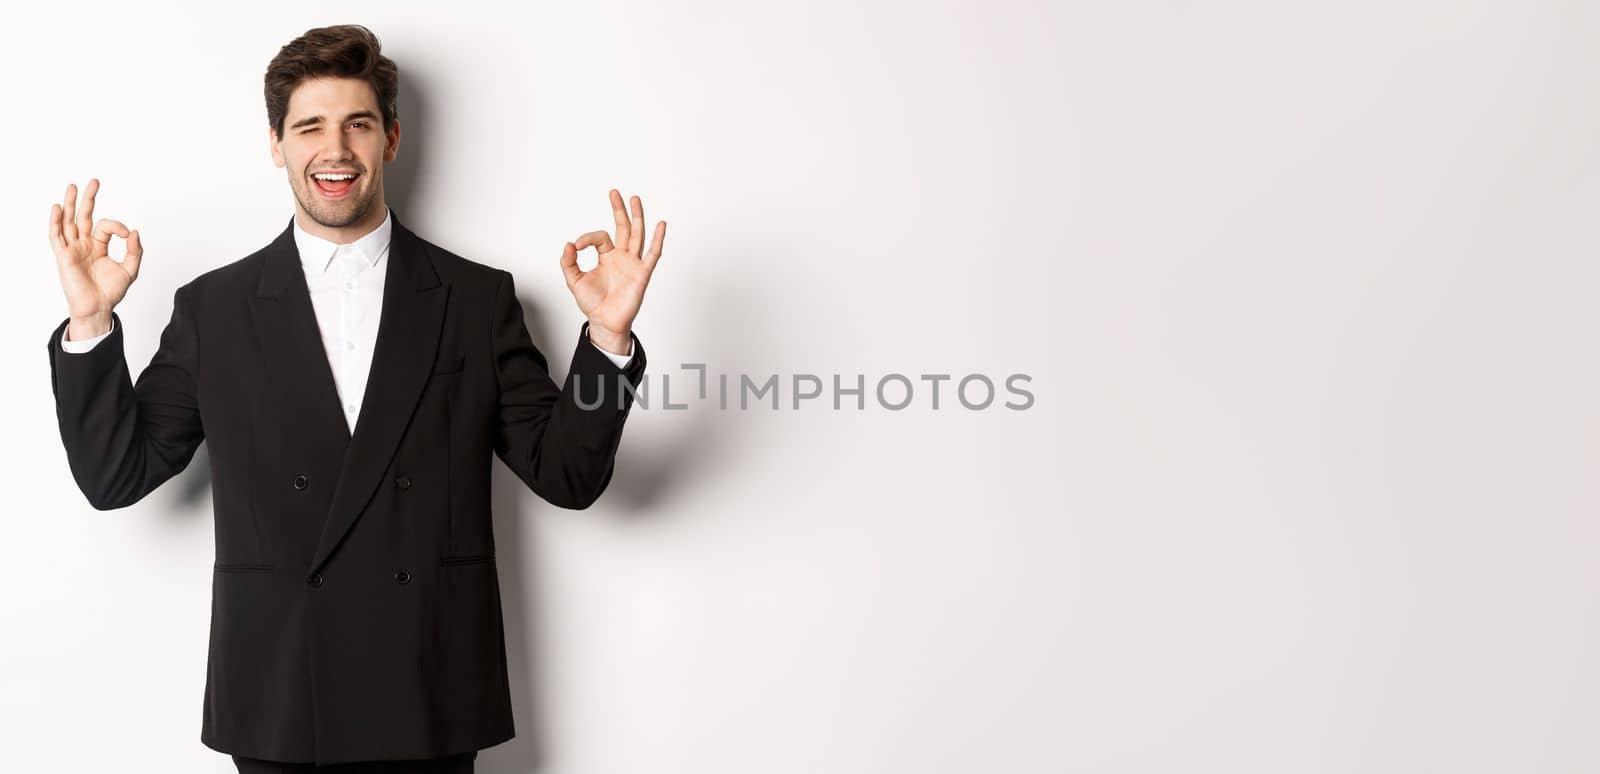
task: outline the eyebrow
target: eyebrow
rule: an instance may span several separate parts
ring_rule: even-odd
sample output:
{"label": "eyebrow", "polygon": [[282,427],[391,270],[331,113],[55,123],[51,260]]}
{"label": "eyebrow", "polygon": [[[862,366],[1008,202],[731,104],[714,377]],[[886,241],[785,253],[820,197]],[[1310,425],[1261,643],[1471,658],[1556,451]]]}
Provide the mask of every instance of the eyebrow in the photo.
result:
{"label": "eyebrow", "polygon": [[[299,120],[290,126],[291,130],[311,125],[320,124],[323,120],[322,116],[318,115]],[[379,117],[370,111],[362,110],[347,115],[344,120],[346,122],[359,118],[375,120]]]}

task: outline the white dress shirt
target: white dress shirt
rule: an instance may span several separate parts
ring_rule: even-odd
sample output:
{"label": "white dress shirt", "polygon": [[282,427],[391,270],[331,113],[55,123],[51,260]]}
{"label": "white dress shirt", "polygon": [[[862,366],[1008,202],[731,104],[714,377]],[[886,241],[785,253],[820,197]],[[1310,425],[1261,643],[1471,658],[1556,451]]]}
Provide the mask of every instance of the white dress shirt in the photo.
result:
{"label": "white dress shirt", "polygon": [[[308,233],[294,220],[293,233],[323,344],[349,429],[353,434],[369,376],[380,318],[392,227],[389,212],[377,228],[352,243],[340,245]],[[114,319],[112,329],[98,336],[80,341],[69,341],[63,331],[61,348],[68,353],[86,353],[116,329]],[[624,356],[612,353],[589,342],[621,369],[631,361],[632,343]]]}

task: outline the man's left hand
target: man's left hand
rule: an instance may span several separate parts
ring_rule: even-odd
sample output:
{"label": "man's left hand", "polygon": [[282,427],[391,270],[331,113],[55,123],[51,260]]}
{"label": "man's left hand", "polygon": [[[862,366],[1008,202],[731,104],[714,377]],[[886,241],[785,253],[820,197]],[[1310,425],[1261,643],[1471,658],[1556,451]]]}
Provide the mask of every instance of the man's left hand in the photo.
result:
{"label": "man's left hand", "polygon": [[[658,221],[648,250],[643,249],[644,227],[645,221],[640,196],[631,197],[631,220],[619,190],[611,189],[609,193],[615,221],[615,243],[605,230],[588,232],[564,246],[561,263],[566,282],[581,310],[589,320],[589,334],[592,341],[604,350],[623,356],[631,351],[631,326],[640,309],[644,292],[661,254],[666,228],[665,221]],[[595,247],[598,254],[598,265],[586,272],[578,269],[577,251],[589,246]]]}

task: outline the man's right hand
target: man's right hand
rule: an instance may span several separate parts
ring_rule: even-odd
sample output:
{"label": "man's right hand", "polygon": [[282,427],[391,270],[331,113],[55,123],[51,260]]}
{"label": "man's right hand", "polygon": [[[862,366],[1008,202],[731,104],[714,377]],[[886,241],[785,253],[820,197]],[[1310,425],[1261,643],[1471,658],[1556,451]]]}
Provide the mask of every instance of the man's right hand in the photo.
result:
{"label": "man's right hand", "polygon": [[[68,185],[63,203],[52,205],[49,230],[49,237],[56,256],[59,274],[68,303],[70,320],[66,339],[73,341],[88,339],[110,331],[112,322],[111,311],[123,298],[132,282],[137,278],[142,252],[139,234],[118,221],[106,219],[95,222],[93,218],[94,199],[100,183],[92,177],[84,192],[81,210],[76,206],[77,192],[75,185]],[[112,235],[126,239],[126,252],[121,262],[112,259],[108,253]]]}

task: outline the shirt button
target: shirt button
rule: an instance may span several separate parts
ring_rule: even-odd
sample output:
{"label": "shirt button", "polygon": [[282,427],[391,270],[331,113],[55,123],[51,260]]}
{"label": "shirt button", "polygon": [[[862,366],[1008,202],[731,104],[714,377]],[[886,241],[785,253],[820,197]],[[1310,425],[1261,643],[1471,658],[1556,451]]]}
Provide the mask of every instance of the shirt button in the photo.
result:
{"label": "shirt button", "polygon": [[307,476],[303,475],[297,475],[293,481],[293,487],[298,490],[303,490],[307,488],[309,481]]}
{"label": "shirt button", "polygon": [[346,347],[347,350],[355,350],[355,345],[353,341],[351,342],[347,342]]}
{"label": "shirt button", "polygon": [[352,413],[352,414],[356,412],[357,408],[354,404],[347,404],[346,408],[348,412]]}

